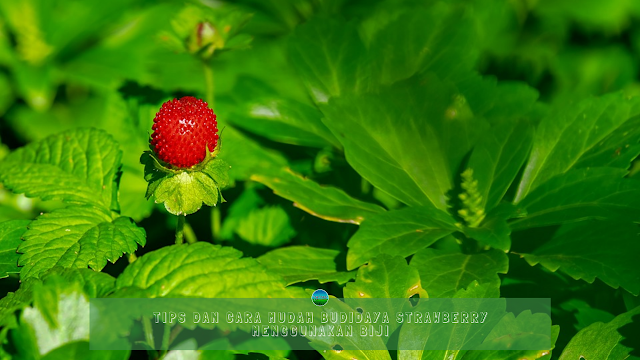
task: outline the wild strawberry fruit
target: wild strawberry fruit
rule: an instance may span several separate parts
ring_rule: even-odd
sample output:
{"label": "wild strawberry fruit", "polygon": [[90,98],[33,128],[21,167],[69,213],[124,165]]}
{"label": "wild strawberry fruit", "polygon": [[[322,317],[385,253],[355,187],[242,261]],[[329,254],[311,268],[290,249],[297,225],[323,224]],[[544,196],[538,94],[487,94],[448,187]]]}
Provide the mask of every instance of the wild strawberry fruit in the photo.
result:
{"label": "wild strawberry fruit", "polygon": [[179,99],[174,99],[163,104],[154,119],[153,130],[151,145],[154,151],[161,160],[178,168],[189,168],[202,162],[206,158],[208,148],[209,152],[213,152],[217,145],[219,136],[217,126],[216,116],[204,101],[190,96],[186,96]]}

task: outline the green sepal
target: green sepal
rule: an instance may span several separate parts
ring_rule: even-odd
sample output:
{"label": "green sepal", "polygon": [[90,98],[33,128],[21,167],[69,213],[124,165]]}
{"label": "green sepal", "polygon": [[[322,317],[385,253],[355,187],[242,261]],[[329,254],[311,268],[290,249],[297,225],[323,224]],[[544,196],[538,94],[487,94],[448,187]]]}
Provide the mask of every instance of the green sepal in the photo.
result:
{"label": "green sepal", "polygon": [[209,206],[216,206],[217,202],[225,202],[220,191],[229,184],[228,170],[230,166],[223,160],[216,157],[214,153],[207,152],[207,156],[203,162],[188,169],[178,169],[163,162],[151,151],[145,151],[140,158],[140,162],[145,165],[144,174],[145,179],[148,183],[146,198],[155,197],[155,203],[164,203],[166,210],[175,215],[188,215],[196,212],[201,208],[203,203]]}

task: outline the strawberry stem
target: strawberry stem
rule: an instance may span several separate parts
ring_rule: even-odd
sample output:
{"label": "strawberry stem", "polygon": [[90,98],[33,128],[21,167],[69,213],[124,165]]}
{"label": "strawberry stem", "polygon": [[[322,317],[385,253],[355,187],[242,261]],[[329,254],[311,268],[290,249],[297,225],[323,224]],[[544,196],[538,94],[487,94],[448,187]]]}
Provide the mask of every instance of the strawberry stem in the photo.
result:
{"label": "strawberry stem", "polygon": [[182,244],[184,240],[184,228],[186,217],[185,215],[178,215],[178,220],[176,230],[176,238],[175,243],[178,244]]}
{"label": "strawberry stem", "polygon": [[204,60],[203,64],[204,70],[204,74],[206,90],[206,94],[205,99],[208,104],[210,108],[214,109],[214,76],[212,67],[210,63]]}

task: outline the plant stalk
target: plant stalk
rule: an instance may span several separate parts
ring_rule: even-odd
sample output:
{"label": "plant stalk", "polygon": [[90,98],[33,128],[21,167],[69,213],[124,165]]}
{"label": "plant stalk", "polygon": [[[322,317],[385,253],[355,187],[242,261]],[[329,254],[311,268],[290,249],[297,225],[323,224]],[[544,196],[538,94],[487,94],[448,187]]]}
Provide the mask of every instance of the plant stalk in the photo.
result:
{"label": "plant stalk", "polygon": [[208,59],[203,62],[206,91],[205,98],[210,108],[214,108],[215,95],[214,94],[214,76],[212,67]]}
{"label": "plant stalk", "polygon": [[151,348],[155,348],[154,340],[153,331],[150,318],[148,317],[143,316],[142,319],[142,323],[146,342]]}
{"label": "plant stalk", "polygon": [[178,244],[182,244],[184,241],[184,228],[186,219],[186,215],[178,215],[178,220],[176,230],[176,236],[175,243]]}

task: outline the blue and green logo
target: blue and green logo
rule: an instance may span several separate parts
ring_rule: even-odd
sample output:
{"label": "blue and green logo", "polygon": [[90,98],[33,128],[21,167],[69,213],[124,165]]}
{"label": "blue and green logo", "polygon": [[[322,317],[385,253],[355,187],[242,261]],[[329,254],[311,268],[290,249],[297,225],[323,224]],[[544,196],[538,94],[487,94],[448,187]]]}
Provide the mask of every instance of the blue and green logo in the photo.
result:
{"label": "blue and green logo", "polygon": [[325,306],[329,299],[329,295],[326,291],[322,289],[319,289],[314,291],[311,297],[313,303],[318,306]]}

